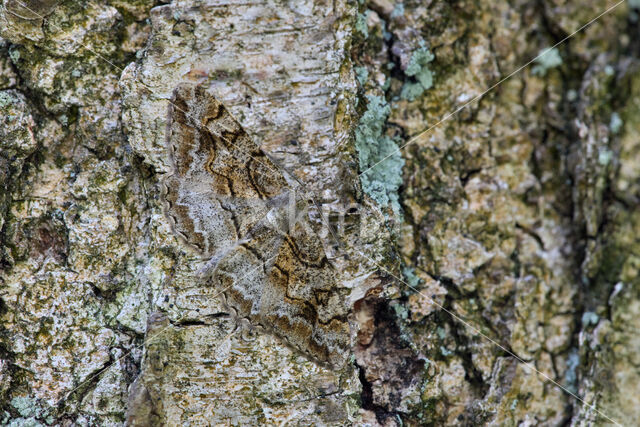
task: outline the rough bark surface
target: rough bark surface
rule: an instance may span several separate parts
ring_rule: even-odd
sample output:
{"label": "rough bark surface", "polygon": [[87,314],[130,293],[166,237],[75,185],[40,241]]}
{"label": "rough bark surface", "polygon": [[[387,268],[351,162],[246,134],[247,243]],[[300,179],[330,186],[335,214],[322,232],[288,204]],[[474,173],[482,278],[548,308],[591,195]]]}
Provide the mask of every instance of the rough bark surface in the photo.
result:
{"label": "rough bark surface", "polygon": [[[0,317],[0,424],[15,426],[54,425],[246,425],[251,424],[386,425],[609,425],[603,414],[626,426],[640,419],[638,357],[640,318],[640,85],[639,2],[624,3],[401,150],[396,149],[614,4],[606,0],[572,1],[329,1],[115,0],[100,2],[4,0],[0,12]],[[303,189],[311,205],[309,218],[335,271],[335,281],[346,290],[351,347],[343,366],[328,366],[296,350],[281,339],[238,318],[217,289],[196,277],[205,262],[176,238],[163,212],[160,182],[171,168],[166,145],[168,102],[180,82],[201,85],[230,111],[255,143]],[[514,354],[547,376],[529,370]]]}

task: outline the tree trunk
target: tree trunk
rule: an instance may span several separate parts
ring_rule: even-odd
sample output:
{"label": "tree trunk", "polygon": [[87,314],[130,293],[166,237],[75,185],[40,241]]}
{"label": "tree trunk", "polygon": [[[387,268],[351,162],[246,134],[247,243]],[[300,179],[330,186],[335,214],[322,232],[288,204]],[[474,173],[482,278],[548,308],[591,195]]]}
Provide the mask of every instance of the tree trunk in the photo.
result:
{"label": "tree trunk", "polygon": [[640,416],[637,349],[640,345],[640,209],[640,82],[637,1],[628,0],[581,28],[616,3],[604,0],[574,1],[552,0],[504,2],[348,0],[180,1],[115,0],[97,3],[4,0],[0,15],[0,269],[0,421],[4,425],[239,425],[288,423],[306,425],[633,425]]}

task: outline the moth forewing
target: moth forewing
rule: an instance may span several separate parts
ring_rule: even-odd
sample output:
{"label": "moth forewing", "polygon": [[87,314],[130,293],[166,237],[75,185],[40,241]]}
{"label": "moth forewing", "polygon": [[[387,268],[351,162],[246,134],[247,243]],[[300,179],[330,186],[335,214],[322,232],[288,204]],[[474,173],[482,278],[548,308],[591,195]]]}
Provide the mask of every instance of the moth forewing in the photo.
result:
{"label": "moth forewing", "polygon": [[278,166],[256,145],[224,106],[200,86],[182,84],[174,91],[173,104],[169,109],[167,129],[167,151],[172,170],[167,179],[163,180],[164,209],[174,232],[206,260],[199,274],[208,279],[203,282],[217,287],[238,315],[266,328],[295,348],[316,361],[336,365],[346,362],[350,341],[349,326],[346,318],[349,289],[339,284],[335,270],[328,261],[321,240],[311,226],[308,201],[303,197],[298,180]]}

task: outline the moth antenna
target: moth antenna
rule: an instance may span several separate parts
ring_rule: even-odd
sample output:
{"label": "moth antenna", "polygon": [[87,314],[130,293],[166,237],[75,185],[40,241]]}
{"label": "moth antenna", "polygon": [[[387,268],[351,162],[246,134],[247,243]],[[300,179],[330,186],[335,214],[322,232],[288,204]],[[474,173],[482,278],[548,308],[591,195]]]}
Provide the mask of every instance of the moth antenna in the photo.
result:
{"label": "moth antenna", "polygon": [[218,252],[207,261],[205,265],[198,270],[195,274],[199,279],[204,280],[214,275],[217,270],[219,263],[230,253],[237,248],[243,244],[253,240],[245,237],[234,242],[234,244],[229,246]]}

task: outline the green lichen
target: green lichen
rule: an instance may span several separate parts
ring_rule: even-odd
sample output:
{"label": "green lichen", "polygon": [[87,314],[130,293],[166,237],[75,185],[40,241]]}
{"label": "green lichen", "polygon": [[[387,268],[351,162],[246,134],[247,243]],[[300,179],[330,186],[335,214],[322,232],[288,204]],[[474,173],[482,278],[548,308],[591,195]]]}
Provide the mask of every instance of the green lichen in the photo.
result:
{"label": "green lichen", "polygon": [[39,427],[44,426],[34,418],[18,418],[11,421],[11,422],[7,424],[7,427]]}
{"label": "green lichen", "polygon": [[22,396],[18,396],[11,399],[11,404],[18,412],[22,417],[29,417],[40,416],[42,411],[35,400],[28,397]]}
{"label": "green lichen", "polygon": [[433,72],[426,66],[434,60],[434,55],[424,46],[414,52],[405,70],[407,76],[415,78],[415,82],[411,81],[404,84],[400,95],[402,99],[412,101],[423,94],[427,90],[433,86]]}
{"label": "green lichen", "polygon": [[41,422],[37,421],[38,418],[48,417],[53,423],[53,420],[46,410],[41,407],[36,399],[31,398],[24,396],[17,396],[12,399],[10,403],[16,410],[21,417],[14,419],[6,425],[16,427],[27,427],[44,426]]}
{"label": "green lichen", "polygon": [[541,51],[540,56],[535,59],[536,64],[532,68],[532,73],[537,76],[544,77],[548,70],[560,66],[563,62],[558,50],[556,48],[552,48]]}
{"label": "green lichen", "polygon": [[586,327],[590,325],[596,325],[599,321],[599,317],[596,313],[587,311],[583,313],[582,319],[582,323],[584,327]]}
{"label": "green lichen", "polygon": [[440,351],[442,356],[446,357],[454,353],[443,346],[440,346]]}
{"label": "green lichen", "polygon": [[407,283],[411,288],[415,288],[420,284],[421,280],[415,273],[415,270],[411,267],[404,267],[403,270],[403,274],[405,279]]}
{"label": "green lichen", "polygon": [[355,143],[358,154],[360,171],[362,171],[361,180],[363,191],[374,199],[381,207],[390,205],[395,215],[400,217],[401,213],[398,190],[402,183],[402,169],[404,165],[404,160],[398,150],[397,144],[389,137],[383,134],[384,126],[390,112],[390,107],[382,97],[368,95],[367,109],[361,118],[355,133]]}
{"label": "green lichen", "polygon": [[16,99],[10,94],[6,92],[0,92],[0,108],[4,108],[16,102]]}
{"label": "green lichen", "polygon": [[394,8],[391,14],[391,17],[394,18],[404,15],[404,4],[402,3],[398,3],[396,4],[395,4]]}
{"label": "green lichen", "polygon": [[356,31],[360,32],[364,37],[364,38],[368,38],[368,27],[367,22],[370,11],[367,10],[366,12],[362,14],[358,13],[356,20],[355,27]]}
{"label": "green lichen", "polygon": [[403,86],[401,92],[400,97],[405,100],[412,101],[414,100],[423,94],[425,89],[423,87],[420,83],[406,82]]}
{"label": "green lichen", "polygon": [[20,52],[18,49],[12,48],[10,49],[9,50],[9,56],[12,62],[16,65],[20,58]]}
{"label": "green lichen", "polygon": [[606,76],[610,77],[614,75],[615,73],[615,69],[610,65],[606,65],[604,68],[604,72]]}
{"label": "green lichen", "polygon": [[406,68],[405,73],[409,76],[413,76],[424,85],[430,87],[432,83],[431,80],[432,75],[428,68],[425,72],[425,67],[434,59],[434,55],[425,47],[422,47],[414,52]]}
{"label": "green lichen", "polygon": [[598,163],[602,166],[607,166],[611,161],[613,157],[613,152],[608,149],[604,148],[599,151],[598,158]]}
{"label": "green lichen", "polygon": [[567,389],[574,393],[577,391],[577,369],[580,363],[580,358],[578,353],[576,349],[573,349],[568,356],[567,361],[567,369],[565,373],[565,380]]}
{"label": "green lichen", "polygon": [[404,305],[397,303],[396,303],[392,305],[397,317],[403,320],[407,319],[409,315],[408,309]]}
{"label": "green lichen", "polygon": [[618,134],[622,128],[623,124],[624,124],[623,121],[620,116],[617,112],[613,112],[611,116],[610,123],[610,129],[613,134]]}
{"label": "green lichen", "polygon": [[356,78],[360,84],[360,85],[364,86],[368,79],[368,70],[364,67],[355,67],[354,69],[356,76]]}

